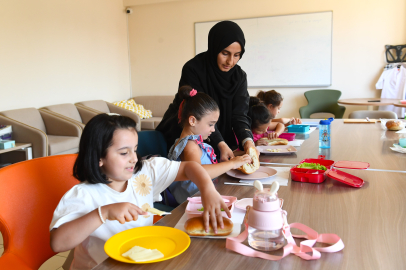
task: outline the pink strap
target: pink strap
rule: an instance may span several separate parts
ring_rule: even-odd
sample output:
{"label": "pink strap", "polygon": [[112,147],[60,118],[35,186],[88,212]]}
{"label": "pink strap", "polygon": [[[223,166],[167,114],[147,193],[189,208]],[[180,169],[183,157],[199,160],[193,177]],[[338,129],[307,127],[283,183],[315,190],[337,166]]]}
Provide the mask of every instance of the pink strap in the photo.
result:
{"label": "pink strap", "polygon": [[[307,260],[312,260],[319,259],[321,256],[320,252],[336,252],[341,250],[344,248],[344,244],[338,236],[334,234],[319,234],[312,229],[300,223],[293,223],[289,225],[285,225],[283,228],[283,232],[288,244],[283,247],[283,256],[276,256],[257,251],[241,243],[248,237],[248,225],[245,219],[245,229],[239,236],[226,239],[226,248],[246,256],[253,257],[258,257],[263,259],[277,261],[292,253],[301,258]],[[290,228],[296,228],[306,233],[305,235],[292,235],[290,232]],[[313,248],[313,245],[317,242],[331,244],[331,246],[327,247]],[[301,242],[299,248],[292,237],[309,239]]]}
{"label": "pink strap", "polygon": [[203,140],[201,135],[199,135],[199,139],[195,139],[195,142],[208,152],[209,155],[211,160],[212,164],[217,164],[216,156],[212,147],[209,146],[205,147]]}

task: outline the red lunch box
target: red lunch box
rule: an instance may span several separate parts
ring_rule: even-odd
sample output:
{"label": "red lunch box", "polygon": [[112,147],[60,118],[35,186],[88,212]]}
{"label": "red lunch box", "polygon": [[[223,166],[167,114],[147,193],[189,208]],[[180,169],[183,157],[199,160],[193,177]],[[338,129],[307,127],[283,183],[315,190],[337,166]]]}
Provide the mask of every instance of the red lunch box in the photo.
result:
{"label": "red lunch box", "polygon": [[320,170],[300,168],[294,167],[290,170],[291,174],[291,178],[293,181],[313,183],[320,183],[324,182],[327,176],[333,179],[354,187],[361,187],[365,182],[360,178],[355,176],[336,169],[336,168],[353,169],[360,169],[364,170],[369,168],[370,164],[366,162],[346,161],[339,161],[335,162],[332,160],[326,160],[322,158],[317,159],[305,159],[300,162],[300,164],[305,163],[317,163],[326,167],[327,169],[326,171]]}

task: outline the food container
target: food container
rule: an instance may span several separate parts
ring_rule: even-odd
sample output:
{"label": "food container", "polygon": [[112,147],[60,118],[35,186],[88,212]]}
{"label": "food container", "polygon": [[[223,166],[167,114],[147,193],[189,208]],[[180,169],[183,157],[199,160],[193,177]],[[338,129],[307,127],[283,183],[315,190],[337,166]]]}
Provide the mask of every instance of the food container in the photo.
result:
{"label": "food container", "polygon": [[281,138],[285,139],[289,141],[293,141],[295,139],[295,135],[297,134],[294,133],[283,133],[278,137]]}
{"label": "food container", "polygon": [[300,162],[300,164],[305,162],[310,163],[318,163],[326,167],[327,169],[326,171],[320,170],[301,168],[294,167],[290,170],[291,174],[291,178],[293,181],[313,183],[322,183],[328,177],[354,187],[361,187],[365,182],[360,178],[355,176],[336,169],[336,168],[355,169],[365,169],[369,168],[370,164],[366,162],[348,161],[339,161],[335,162],[331,160],[327,160],[320,158],[318,159],[305,159]]}
{"label": "food container", "polygon": [[288,128],[288,132],[291,133],[305,133],[309,131],[310,130],[310,126],[308,125],[290,125],[286,128]]}
{"label": "food container", "polygon": [[406,104],[406,100],[400,100],[401,105],[402,104]]}
{"label": "food container", "polygon": [[[195,217],[201,216],[204,212],[197,209],[201,209],[203,207],[201,199],[201,197],[191,197],[193,198],[188,198],[188,203],[186,207],[185,213],[187,214],[187,218],[189,219]],[[232,213],[234,209],[234,205],[237,200],[237,198],[232,196],[221,196],[226,204],[230,211],[230,213]],[[222,211],[223,218],[224,217],[228,217],[225,211]]]}

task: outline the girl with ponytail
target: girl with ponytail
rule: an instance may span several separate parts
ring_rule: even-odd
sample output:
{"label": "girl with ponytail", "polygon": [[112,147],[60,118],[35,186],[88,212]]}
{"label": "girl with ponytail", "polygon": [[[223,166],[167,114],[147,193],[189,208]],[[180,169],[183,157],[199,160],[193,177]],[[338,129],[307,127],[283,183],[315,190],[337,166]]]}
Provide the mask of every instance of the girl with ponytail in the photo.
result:
{"label": "girl with ponytail", "polygon": [[[259,98],[264,104],[267,108],[271,114],[273,114],[275,118],[276,118],[278,114],[279,114],[283,104],[283,98],[281,94],[274,90],[266,91],[267,92],[260,90],[257,94],[257,98]],[[286,126],[293,124],[301,124],[302,122],[299,118],[295,118],[294,117],[290,118],[283,118],[273,119],[272,122],[277,122],[282,123]]]}
{"label": "girl with ponytail", "polygon": [[[182,99],[178,113],[178,122],[182,128],[181,134],[169,151],[168,157],[170,160],[185,161],[194,161],[202,165],[213,179],[231,169],[235,169],[247,163],[251,163],[251,158],[246,154],[242,156],[238,156],[224,162],[218,163],[216,156],[212,147],[204,142],[215,130],[215,125],[218,120],[220,112],[217,103],[211,97],[204,93],[198,92],[189,85],[186,85],[179,88],[178,95]],[[172,183],[169,189],[179,204],[198,191],[197,185],[190,181]]]}

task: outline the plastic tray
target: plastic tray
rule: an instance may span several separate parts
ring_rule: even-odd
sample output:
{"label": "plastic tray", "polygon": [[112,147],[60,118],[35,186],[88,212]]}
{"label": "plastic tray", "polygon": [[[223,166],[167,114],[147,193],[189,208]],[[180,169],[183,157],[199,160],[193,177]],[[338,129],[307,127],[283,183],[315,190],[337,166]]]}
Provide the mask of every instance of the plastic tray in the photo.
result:
{"label": "plastic tray", "polygon": [[[191,198],[188,198],[188,203],[186,207],[185,213],[187,214],[187,218],[189,219],[195,217],[201,216],[203,213],[203,211],[199,211],[196,209],[201,209],[203,206],[201,201],[201,197],[195,197]],[[237,198],[232,196],[221,196],[229,209],[231,214],[233,212],[235,203],[237,200]],[[225,211],[222,211],[222,215],[225,217],[228,217]]]}
{"label": "plastic tray", "polygon": [[309,131],[310,130],[310,126],[308,125],[290,125],[286,128],[288,128],[288,132],[291,133],[291,132],[298,133],[304,133]]}
{"label": "plastic tray", "polygon": [[281,138],[285,139],[289,141],[293,141],[295,139],[295,135],[297,134],[294,133],[283,133],[278,137]]}

